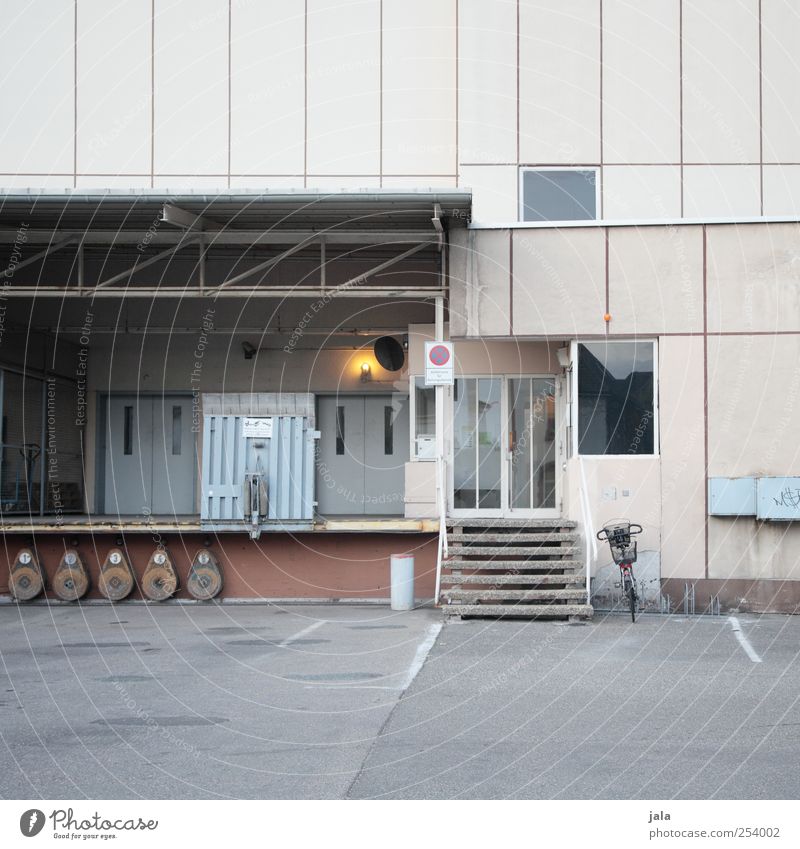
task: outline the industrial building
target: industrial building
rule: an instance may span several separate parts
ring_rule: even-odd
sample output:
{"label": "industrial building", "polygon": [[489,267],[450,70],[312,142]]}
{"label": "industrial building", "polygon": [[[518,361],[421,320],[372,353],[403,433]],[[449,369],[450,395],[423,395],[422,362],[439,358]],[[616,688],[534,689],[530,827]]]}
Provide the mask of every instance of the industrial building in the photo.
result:
{"label": "industrial building", "polygon": [[131,0],[111,10],[96,0],[53,0],[44,19],[34,2],[17,10],[18,35],[0,59],[8,106],[0,140],[0,269],[0,403],[2,419],[0,594],[18,599],[386,600],[391,553],[414,553],[418,601],[437,600],[446,612],[585,617],[618,603],[615,568],[594,536],[604,522],[622,516],[643,524],[638,569],[647,609],[795,611],[800,600],[800,467],[797,408],[800,379],[800,125],[796,120],[800,72],[793,58],[800,13],[790,0],[288,0],[284,2]]}

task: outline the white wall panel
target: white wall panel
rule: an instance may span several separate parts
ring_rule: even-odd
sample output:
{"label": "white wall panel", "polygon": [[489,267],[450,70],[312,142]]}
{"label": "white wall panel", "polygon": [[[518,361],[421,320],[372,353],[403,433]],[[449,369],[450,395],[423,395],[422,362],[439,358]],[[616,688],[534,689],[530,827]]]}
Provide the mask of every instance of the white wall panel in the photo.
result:
{"label": "white wall panel", "polygon": [[304,165],[305,0],[270,0],[258,4],[236,0],[232,7],[231,78],[231,170],[235,173],[302,173]]}
{"label": "white wall panel", "polygon": [[473,189],[472,217],[475,222],[486,223],[508,223],[518,220],[517,193],[518,170],[516,166],[462,166],[459,178],[459,187]]}
{"label": "white wall panel", "polygon": [[764,169],[764,215],[769,216],[796,215],[800,214],[800,165],[766,165]]}
{"label": "white wall panel", "polygon": [[603,7],[604,40],[603,45],[603,126],[604,162],[638,163],[679,162],[680,151],[679,3],[660,0],[605,0]]}
{"label": "white wall panel", "polygon": [[78,23],[78,97],[77,168],[79,173],[96,172],[111,174],[150,173],[151,146],[151,0],[132,0],[110,3],[105,0],[82,0],[79,6]]}
{"label": "white wall panel", "polygon": [[800,31],[800,5],[794,0],[762,0],[762,44],[764,160],[768,162],[796,162],[800,157],[800,56],[797,49],[798,35]]}
{"label": "white wall panel", "polygon": [[211,174],[227,172],[228,137],[228,3],[224,0],[157,0],[155,7],[155,172],[170,174]]}
{"label": "white wall panel", "polygon": [[460,6],[459,29],[459,158],[462,163],[496,163],[516,161],[516,61],[517,39],[516,24],[517,12],[515,0],[466,0]]}
{"label": "white wall panel", "polygon": [[679,166],[639,166],[605,165],[602,173],[603,217],[608,220],[629,219],[633,218],[642,219],[680,218],[680,200],[681,178]]}
{"label": "white wall panel", "polygon": [[533,164],[596,164],[600,157],[600,62],[599,3],[595,0],[520,0],[520,157],[522,162]]}
{"label": "white wall panel", "polygon": [[[0,172],[38,172],[45,173],[73,172],[74,104],[74,0],[52,0],[44,11],[42,4],[28,2],[6,7],[0,27],[3,48],[0,52],[0,86],[3,92],[3,124],[0,130]],[[38,181],[26,185],[40,185]]]}
{"label": "white wall panel", "polygon": [[759,166],[722,166],[685,166],[684,171],[684,216],[688,218],[747,216],[758,216],[760,212],[760,183]]}
{"label": "white wall panel", "polygon": [[380,150],[380,7],[378,0],[308,0],[308,172],[316,174],[374,174],[379,172]]}
{"label": "white wall panel", "polygon": [[454,174],[456,170],[456,64],[455,3],[450,0],[384,0],[383,7],[383,172],[389,174]]}
{"label": "white wall panel", "polygon": [[684,0],[683,8],[684,128],[684,162],[728,163],[757,162],[759,157],[758,54],[758,0]]}

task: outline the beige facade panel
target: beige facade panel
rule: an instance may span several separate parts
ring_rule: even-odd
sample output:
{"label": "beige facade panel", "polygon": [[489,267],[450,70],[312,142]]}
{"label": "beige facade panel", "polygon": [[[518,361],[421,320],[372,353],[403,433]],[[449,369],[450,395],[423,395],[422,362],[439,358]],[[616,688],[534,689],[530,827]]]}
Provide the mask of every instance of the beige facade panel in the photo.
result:
{"label": "beige facade panel", "polygon": [[400,175],[382,176],[380,183],[384,187],[391,187],[415,189],[423,188],[426,189],[430,188],[434,189],[455,188],[458,186],[458,180],[455,175],[449,176],[427,175]]}
{"label": "beige facade panel", "polygon": [[[29,3],[19,5],[6,19],[6,36],[0,58],[0,78],[3,82],[4,100],[4,114],[3,127],[0,131],[0,172],[55,174],[73,171],[74,95],[74,0],[55,0],[48,4],[44,26],[41,6]],[[71,187],[72,177],[59,180],[43,176],[23,179],[20,185],[35,186],[59,184]],[[11,185],[8,176],[0,179],[5,186]]]}
{"label": "beige facade panel", "polygon": [[105,28],[97,25],[108,13],[108,4],[98,0],[81,3],[78,19],[78,106],[77,167],[79,172],[146,173],[150,171],[151,115],[151,3],[147,0],[135,0],[115,8],[113,13],[116,35],[112,48]]}
{"label": "beige facade panel", "polygon": [[800,30],[800,8],[794,0],[762,0],[761,8],[762,20],[762,81],[763,103],[763,153],[765,162],[790,162],[797,161],[800,144],[800,66],[797,53],[797,35]]}
{"label": "beige facade panel", "polygon": [[506,223],[518,221],[517,192],[518,188],[519,170],[516,166],[460,166],[459,186],[472,189],[473,193],[472,218],[477,223]]}
{"label": "beige facade panel", "polygon": [[758,0],[683,0],[683,129],[684,161],[696,163],[746,163],[759,161],[759,51]]}
{"label": "beige facade panel", "polygon": [[653,0],[640,0],[636,4],[623,0],[605,0],[603,7],[603,157],[604,163],[675,162],[680,161],[680,53],[679,4]]}
{"label": "beige facade panel", "polygon": [[599,4],[593,0],[520,0],[520,161],[524,163],[565,164],[592,164],[600,161],[600,61]]}
{"label": "beige facade panel", "polygon": [[494,163],[516,161],[516,61],[510,63],[509,58],[517,55],[516,4],[501,0],[482,0],[461,4],[459,20],[459,160],[464,163]]}
{"label": "beige facade panel", "polygon": [[752,224],[738,226],[724,225],[707,227],[707,266],[708,330],[713,331],[758,332],[797,331],[800,327],[800,224]]}
{"label": "beige facade panel", "polygon": [[513,233],[513,332],[517,335],[565,336],[605,333],[605,233],[603,228],[568,228],[561,230],[517,229]]}
{"label": "beige facade panel", "polygon": [[451,335],[455,337],[461,337],[467,335],[467,288],[466,284],[469,259],[469,254],[467,249],[468,231],[461,229],[450,231],[449,238],[448,271],[450,292],[449,303],[449,327]]}
{"label": "beige facade panel", "polygon": [[703,236],[701,227],[667,227],[631,227],[609,228],[609,303],[612,320],[610,328],[614,333],[646,334],[703,332]]}
{"label": "beige facade panel", "polygon": [[792,523],[758,523],[751,517],[729,519],[709,517],[709,577],[729,580],[739,578],[769,580],[800,580],[800,536]]}
{"label": "beige facade panel", "polygon": [[380,165],[380,0],[308,0],[308,115],[307,168],[310,173],[346,175],[378,174]]}
{"label": "beige facade panel", "polygon": [[456,3],[431,3],[426,0],[383,0],[383,172],[390,174],[443,174],[456,172]]}
{"label": "beige facade panel", "polygon": [[303,105],[305,80],[305,0],[289,0],[278,4],[242,3],[233,5],[231,19],[231,169],[234,173],[287,174],[303,173],[305,118]]}
{"label": "beige facade panel", "polygon": [[602,217],[607,220],[654,219],[676,219],[681,217],[681,174],[679,166],[605,165],[602,170],[601,183],[603,213]]}
{"label": "beige facade panel", "polygon": [[777,336],[744,336],[710,337],[708,341],[708,381],[709,475],[725,477],[764,476],[800,476],[800,443],[797,438],[797,423],[800,410],[800,372],[797,367],[800,357],[800,334]]}
{"label": "beige facade panel", "polygon": [[[451,300],[449,315],[452,335],[474,336],[508,336],[511,331],[510,290],[510,258],[511,236],[509,230],[490,230],[486,231],[471,231],[467,233],[466,248],[454,247],[451,251],[451,256],[455,253],[463,254],[463,258],[451,264],[451,287],[460,291],[457,300]],[[464,278],[454,278],[454,271],[463,274]]]}
{"label": "beige facade panel", "polygon": [[659,412],[661,467],[661,485],[660,502],[651,506],[645,515],[646,521],[661,524],[662,577],[704,578],[705,565],[705,499],[703,345],[702,337],[678,337],[662,337],[659,341]]}
{"label": "beige facade panel", "polygon": [[687,219],[753,217],[760,215],[760,170],[758,165],[744,166],[728,165],[706,166],[684,166],[684,214]]}
{"label": "beige facade panel", "polygon": [[155,35],[154,66],[156,96],[154,100],[154,169],[159,173],[184,175],[223,174],[227,172],[228,131],[227,122],[228,98],[228,4],[222,0],[180,0],[169,5],[158,5],[154,29]]}
{"label": "beige facade panel", "polygon": [[797,216],[800,212],[800,165],[765,165],[763,171],[764,205],[764,215],[769,216]]}

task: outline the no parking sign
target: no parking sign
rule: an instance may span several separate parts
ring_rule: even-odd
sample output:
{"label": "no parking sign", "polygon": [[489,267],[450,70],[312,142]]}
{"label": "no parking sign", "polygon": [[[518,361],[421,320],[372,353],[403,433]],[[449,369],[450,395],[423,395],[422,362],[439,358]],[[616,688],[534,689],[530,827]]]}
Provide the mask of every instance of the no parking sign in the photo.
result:
{"label": "no parking sign", "polygon": [[454,380],[453,361],[453,345],[449,342],[425,342],[425,386],[448,385],[453,385]]}

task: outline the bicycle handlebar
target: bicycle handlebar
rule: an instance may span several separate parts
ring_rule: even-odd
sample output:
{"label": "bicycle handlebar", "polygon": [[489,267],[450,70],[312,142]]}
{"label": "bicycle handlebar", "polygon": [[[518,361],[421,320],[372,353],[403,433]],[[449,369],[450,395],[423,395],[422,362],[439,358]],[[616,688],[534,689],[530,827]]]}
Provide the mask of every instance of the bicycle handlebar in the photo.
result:
{"label": "bicycle handlebar", "polygon": [[[624,534],[631,535],[637,535],[643,531],[642,526],[637,523],[631,523],[626,531],[621,532]],[[609,541],[609,527],[603,527],[596,535],[597,539],[601,541]],[[613,539],[614,532],[612,528],[612,537]]]}

